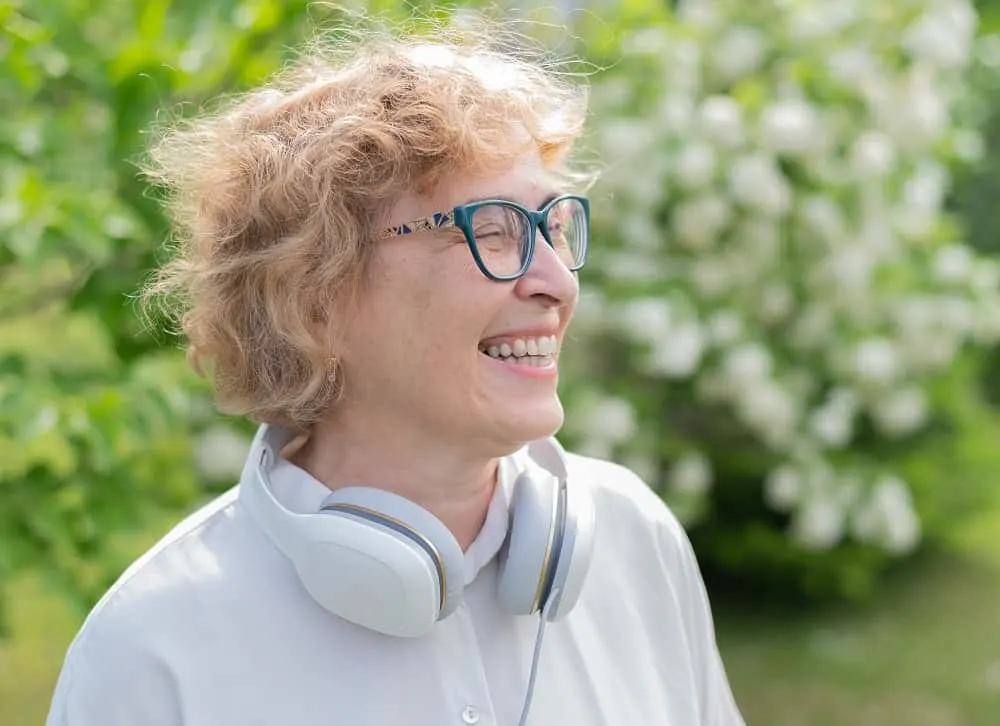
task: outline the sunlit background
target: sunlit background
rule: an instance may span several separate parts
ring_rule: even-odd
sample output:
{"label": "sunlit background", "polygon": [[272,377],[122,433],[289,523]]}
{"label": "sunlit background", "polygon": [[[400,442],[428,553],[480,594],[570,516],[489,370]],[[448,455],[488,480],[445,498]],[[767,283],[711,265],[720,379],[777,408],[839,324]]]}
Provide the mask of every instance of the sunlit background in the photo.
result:
{"label": "sunlit background", "polygon": [[[595,250],[582,276],[584,293],[564,362],[565,441],[572,449],[623,462],[659,492],[688,528],[709,584],[722,653],[739,703],[750,726],[996,726],[1000,721],[1000,170],[1000,17],[1000,3],[983,0],[706,0],[686,2],[568,0],[546,4],[506,3],[512,15],[546,22],[520,29],[558,54],[579,59],[569,68],[591,86],[593,117],[581,156],[604,170],[593,190]],[[167,250],[157,190],[144,185],[135,168],[150,129],[263,80],[313,28],[349,27],[364,8],[403,23],[412,9],[460,23],[479,2],[446,9],[432,3],[350,2],[341,7],[288,0],[0,0],[0,615],[0,726],[41,725],[63,654],[88,608],[126,564],[186,511],[235,483],[252,429],[215,414],[205,384],[189,372],[178,341],[139,319],[131,296]]]}

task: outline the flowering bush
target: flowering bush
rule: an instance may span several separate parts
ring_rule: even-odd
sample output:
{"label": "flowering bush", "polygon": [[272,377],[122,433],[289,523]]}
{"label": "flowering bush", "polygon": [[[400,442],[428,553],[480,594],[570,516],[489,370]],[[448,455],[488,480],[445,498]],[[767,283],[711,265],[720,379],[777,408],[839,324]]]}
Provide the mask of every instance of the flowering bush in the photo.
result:
{"label": "flowering bush", "polygon": [[820,592],[865,592],[881,565],[916,548],[923,535],[942,532],[953,518],[976,507],[991,490],[999,464],[996,418],[978,394],[978,361],[984,349],[1000,340],[1000,267],[963,244],[958,225],[942,209],[952,167],[978,158],[981,148],[966,93],[976,40],[976,15],[968,0],[793,0],[765,3],[682,1],[675,17],[638,20],[593,88],[600,154],[608,165],[595,192],[595,246],[576,327],[583,366],[567,374],[568,436],[584,451],[621,458],[657,487],[690,528],[708,565]]}

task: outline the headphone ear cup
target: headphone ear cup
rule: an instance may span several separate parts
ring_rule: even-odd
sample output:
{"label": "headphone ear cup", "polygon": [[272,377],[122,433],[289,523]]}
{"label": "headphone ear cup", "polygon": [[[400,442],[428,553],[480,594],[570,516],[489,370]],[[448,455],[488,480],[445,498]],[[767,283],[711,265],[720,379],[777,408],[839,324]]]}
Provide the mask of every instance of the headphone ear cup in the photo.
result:
{"label": "headphone ear cup", "polygon": [[582,593],[585,579],[591,563],[596,522],[596,514],[591,492],[580,482],[566,485],[566,506],[565,529],[552,588],[555,598],[549,611],[548,617],[549,621],[556,621],[565,616],[577,603]]}
{"label": "headphone ear cup", "polygon": [[464,589],[464,556],[458,543],[447,527],[429,512],[413,502],[387,491],[363,487],[349,487],[333,491],[324,501],[318,518],[338,518],[342,526],[354,530],[351,538],[341,537],[335,547],[316,542],[311,556],[296,559],[305,586],[326,608],[357,624],[391,635],[410,636],[423,634],[437,621],[452,613],[461,601]]}
{"label": "headphone ear cup", "polygon": [[557,531],[557,511],[558,479],[546,473],[534,475],[524,472],[515,481],[509,513],[508,538],[498,557],[498,600],[507,612],[514,615],[528,615],[542,607],[546,584],[558,554]]}

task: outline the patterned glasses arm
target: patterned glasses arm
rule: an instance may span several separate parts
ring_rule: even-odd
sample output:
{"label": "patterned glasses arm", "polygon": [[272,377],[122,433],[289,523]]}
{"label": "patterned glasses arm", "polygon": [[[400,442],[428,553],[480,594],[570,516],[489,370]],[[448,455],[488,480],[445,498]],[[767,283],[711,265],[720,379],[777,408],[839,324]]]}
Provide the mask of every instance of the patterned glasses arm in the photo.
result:
{"label": "patterned glasses arm", "polygon": [[412,221],[396,226],[391,227],[384,231],[383,236],[387,237],[403,235],[438,229],[454,225],[454,211],[437,213],[421,219]]}

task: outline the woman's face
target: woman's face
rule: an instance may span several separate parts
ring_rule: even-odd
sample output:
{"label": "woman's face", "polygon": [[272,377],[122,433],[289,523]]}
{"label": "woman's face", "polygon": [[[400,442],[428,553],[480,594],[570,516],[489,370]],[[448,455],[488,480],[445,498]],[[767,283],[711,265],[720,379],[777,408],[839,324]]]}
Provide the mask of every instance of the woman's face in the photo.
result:
{"label": "woman's face", "polygon": [[[354,315],[346,324],[340,356],[346,383],[344,404],[353,415],[374,416],[388,427],[386,433],[460,442],[493,457],[504,454],[524,443],[556,432],[563,422],[563,410],[557,395],[557,354],[578,299],[578,281],[539,233],[532,264],[524,276],[512,282],[489,281],[478,268],[460,230],[452,227],[377,240],[371,266]],[[406,195],[391,211],[389,226],[401,224],[483,198],[503,198],[536,210],[557,191],[550,183],[538,157],[532,154],[503,174],[482,179],[455,175],[428,196]],[[552,337],[556,341],[554,354],[536,356],[531,365],[499,360],[487,352],[517,352],[549,351]]]}

